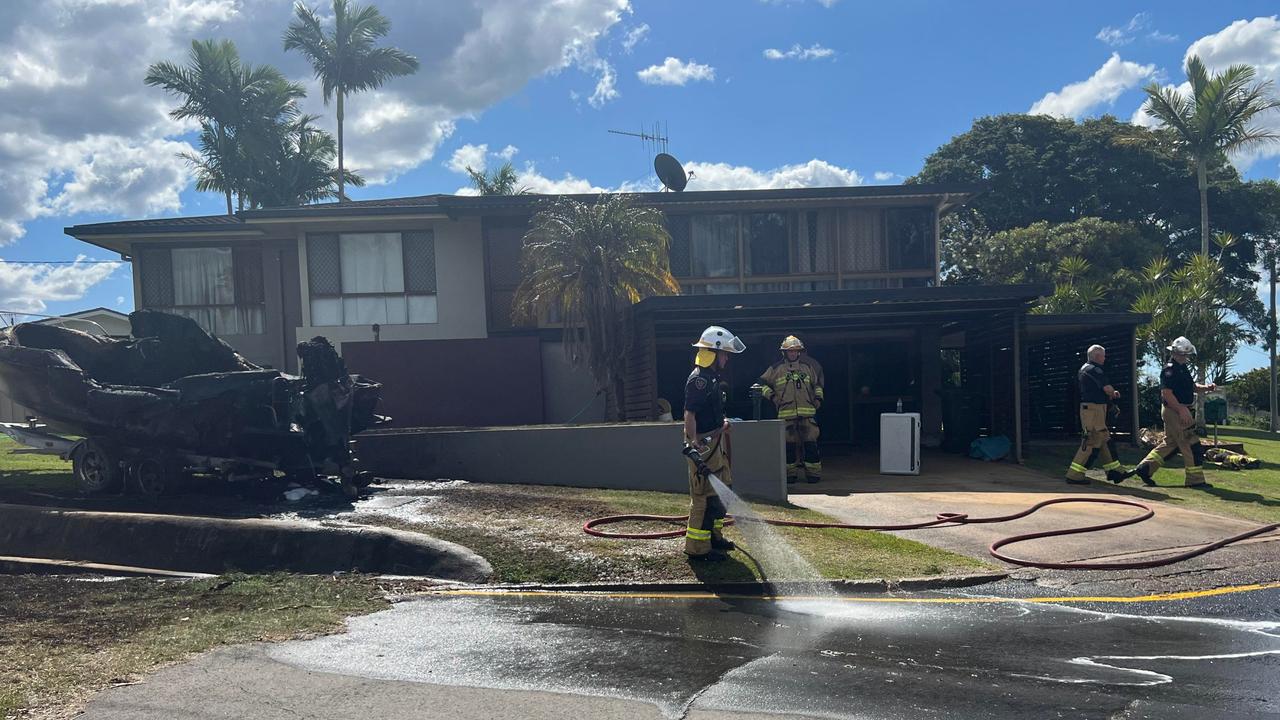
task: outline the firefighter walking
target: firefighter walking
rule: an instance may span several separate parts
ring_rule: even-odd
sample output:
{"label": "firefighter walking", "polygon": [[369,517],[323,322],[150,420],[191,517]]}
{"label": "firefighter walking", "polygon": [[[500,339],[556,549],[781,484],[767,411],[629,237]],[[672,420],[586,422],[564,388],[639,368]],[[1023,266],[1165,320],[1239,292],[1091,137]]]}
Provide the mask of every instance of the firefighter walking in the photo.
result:
{"label": "firefighter walking", "polygon": [[713,474],[726,485],[731,485],[732,481],[727,445],[730,426],[724,415],[724,400],[720,374],[731,354],[738,354],[746,350],[743,342],[723,327],[712,326],[707,328],[693,345],[696,350],[693,369],[686,382],[684,406],[684,435],[686,444],[696,452],[706,473],[700,471],[697,463],[688,459],[688,473],[690,500],[684,551],[691,561],[723,560],[736,545],[723,537],[722,532],[727,511],[706,474]]}
{"label": "firefighter walking", "polygon": [[820,364],[806,353],[804,344],[797,336],[789,335],[781,342],[780,349],[783,357],[769,368],[760,378],[763,396],[770,399],[777,409],[778,418],[786,422],[786,443],[787,483],[797,482],[802,471],[809,483],[818,483],[822,472],[821,454],[817,442],[820,431],[814,416],[824,400],[823,372]]}
{"label": "firefighter walking", "polygon": [[1179,337],[1167,348],[1171,358],[1161,371],[1160,388],[1162,404],[1161,414],[1165,435],[1164,440],[1146,456],[1136,468],[1125,476],[1137,475],[1145,485],[1155,486],[1153,475],[1174,453],[1182,453],[1185,470],[1185,483],[1186,487],[1209,488],[1213,487],[1205,480],[1203,469],[1204,449],[1196,432],[1193,408],[1196,393],[1210,392],[1217,388],[1213,382],[1205,385],[1196,384],[1192,376],[1189,363],[1196,353],[1196,347],[1185,337]]}
{"label": "firefighter walking", "polygon": [[1103,369],[1106,357],[1105,347],[1094,344],[1087,349],[1086,362],[1078,372],[1077,378],[1080,400],[1080,418],[1083,438],[1079,449],[1073,458],[1066,474],[1066,483],[1085,485],[1090,483],[1085,474],[1095,460],[1101,460],[1107,479],[1115,483],[1121,482],[1126,476],[1121,467],[1108,426],[1108,413],[1111,402],[1119,398],[1120,394],[1109,382]]}

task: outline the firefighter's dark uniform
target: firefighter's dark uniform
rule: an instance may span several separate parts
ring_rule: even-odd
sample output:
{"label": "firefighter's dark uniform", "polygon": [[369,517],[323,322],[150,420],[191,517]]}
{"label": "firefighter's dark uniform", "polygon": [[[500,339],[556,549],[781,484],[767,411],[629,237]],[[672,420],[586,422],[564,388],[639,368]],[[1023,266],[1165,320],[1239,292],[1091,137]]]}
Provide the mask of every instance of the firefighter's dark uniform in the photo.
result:
{"label": "firefighter's dark uniform", "polygon": [[[700,439],[713,434],[706,451],[702,452],[702,459],[712,474],[727,485],[732,485],[731,471],[725,449],[726,439],[721,431],[725,418],[719,372],[711,367],[696,367],[686,381],[684,408],[694,413],[697,434]],[[692,556],[706,555],[712,548],[712,539],[722,540],[722,531],[727,511],[708,479],[700,474],[692,460],[687,460],[690,498],[690,507],[685,540],[685,553]]]}
{"label": "firefighter's dark uniform", "polygon": [[1083,438],[1079,449],[1073,458],[1066,474],[1068,481],[1075,483],[1087,483],[1086,470],[1091,467],[1095,459],[1100,459],[1108,477],[1113,479],[1120,474],[1120,463],[1116,457],[1107,422],[1108,403],[1112,399],[1107,397],[1104,388],[1110,384],[1107,379],[1102,367],[1087,361],[1079,370],[1077,378],[1080,397],[1080,418]]}
{"label": "firefighter's dark uniform", "polygon": [[[786,421],[786,470],[788,483],[797,481],[802,468],[809,482],[817,482],[822,474],[822,463],[818,440],[820,431],[814,417],[824,398],[822,366],[806,355],[800,355],[794,363],[783,358],[773,365],[758,379],[763,388],[762,394],[776,405],[779,419]],[[803,461],[797,452],[799,444],[803,444]]]}
{"label": "firefighter's dark uniform", "polygon": [[[1184,461],[1186,486],[1196,486],[1206,484],[1203,468],[1204,450],[1195,431],[1194,415],[1190,424],[1184,423],[1177,411],[1162,400],[1163,407],[1161,415],[1164,425],[1165,437],[1162,443],[1151,451],[1136,468],[1136,472],[1146,483],[1151,484],[1151,477],[1174,453],[1181,453]],[[1195,383],[1188,364],[1171,361],[1161,371],[1161,390],[1169,389],[1179,403],[1190,408],[1195,402]]]}

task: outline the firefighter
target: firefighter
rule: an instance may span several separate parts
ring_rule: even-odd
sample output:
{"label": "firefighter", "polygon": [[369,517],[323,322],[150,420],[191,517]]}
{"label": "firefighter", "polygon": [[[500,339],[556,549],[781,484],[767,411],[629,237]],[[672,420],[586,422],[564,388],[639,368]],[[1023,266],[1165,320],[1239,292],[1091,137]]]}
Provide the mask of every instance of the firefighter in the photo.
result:
{"label": "firefighter", "polygon": [[[705,469],[727,485],[733,484],[726,447],[730,426],[724,414],[724,399],[720,374],[731,354],[738,354],[746,350],[743,342],[721,326],[707,327],[693,346],[696,350],[693,369],[686,382],[684,408],[684,434],[686,444],[698,453]],[[691,561],[726,559],[725,553],[735,548],[735,544],[724,538],[722,532],[727,511],[708,478],[690,458],[688,471],[690,502],[684,551]]]}
{"label": "firefighter", "polygon": [[1080,398],[1081,444],[1066,473],[1066,483],[1086,485],[1090,482],[1084,474],[1096,459],[1100,459],[1108,480],[1118,484],[1127,476],[1121,469],[1108,426],[1108,412],[1111,402],[1119,398],[1120,394],[1107,380],[1103,367],[1106,357],[1105,347],[1094,344],[1087,349],[1086,362],[1078,371],[1077,380]]}
{"label": "firefighter", "polygon": [[766,371],[759,379],[763,396],[770,399],[777,408],[778,418],[786,421],[786,441],[787,483],[796,483],[802,470],[808,483],[818,483],[822,472],[821,454],[817,442],[820,432],[814,416],[824,400],[823,372],[820,364],[806,353],[802,341],[794,335],[788,335],[779,346],[783,357]]}
{"label": "firefighter", "polygon": [[1181,453],[1184,461],[1186,486],[1206,489],[1212,487],[1205,479],[1203,470],[1204,450],[1196,433],[1193,408],[1196,393],[1210,392],[1217,388],[1215,384],[1199,385],[1193,379],[1189,364],[1197,350],[1186,337],[1178,337],[1168,348],[1170,360],[1161,371],[1160,390],[1163,408],[1161,413],[1165,434],[1164,440],[1148,454],[1134,470],[1125,476],[1136,474],[1147,486],[1155,486],[1152,476],[1172,454]]}

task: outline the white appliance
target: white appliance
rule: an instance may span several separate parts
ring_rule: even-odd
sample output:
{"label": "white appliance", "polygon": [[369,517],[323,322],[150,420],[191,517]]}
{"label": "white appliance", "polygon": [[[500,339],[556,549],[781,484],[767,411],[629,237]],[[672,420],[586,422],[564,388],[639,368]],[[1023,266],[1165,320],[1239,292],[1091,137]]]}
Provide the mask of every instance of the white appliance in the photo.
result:
{"label": "white appliance", "polygon": [[920,470],[920,439],[921,417],[919,413],[885,413],[880,415],[880,474],[918,475]]}

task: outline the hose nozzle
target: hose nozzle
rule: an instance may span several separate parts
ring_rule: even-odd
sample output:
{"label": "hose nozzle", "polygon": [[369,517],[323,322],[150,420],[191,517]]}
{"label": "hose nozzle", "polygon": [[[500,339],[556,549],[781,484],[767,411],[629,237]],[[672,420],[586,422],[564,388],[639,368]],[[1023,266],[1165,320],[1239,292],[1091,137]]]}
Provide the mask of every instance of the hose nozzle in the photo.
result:
{"label": "hose nozzle", "polygon": [[694,463],[697,473],[702,476],[707,477],[711,475],[711,471],[704,461],[700,452],[691,443],[685,443],[681,453]]}

